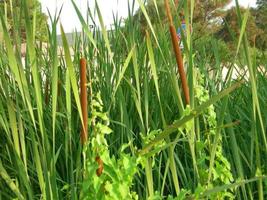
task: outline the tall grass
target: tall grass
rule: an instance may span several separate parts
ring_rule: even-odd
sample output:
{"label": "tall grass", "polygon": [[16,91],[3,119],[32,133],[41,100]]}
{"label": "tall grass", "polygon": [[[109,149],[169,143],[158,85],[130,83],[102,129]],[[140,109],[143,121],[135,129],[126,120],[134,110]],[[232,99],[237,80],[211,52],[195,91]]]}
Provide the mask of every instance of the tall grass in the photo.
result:
{"label": "tall grass", "polygon": [[[19,35],[11,38],[7,29],[5,15],[0,13],[4,42],[1,46],[0,67],[0,185],[2,199],[74,199],[87,198],[82,192],[87,180],[98,180],[95,174],[90,177],[86,176],[86,160],[94,160],[90,142],[95,133],[95,119],[91,116],[106,118],[105,111],[110,121],[110,128],[114,131],[107,136],[109,154],[119,160],[121,149],[127,144],[126,152],[132,156],[142,158],[144,166],[139,165],[131,187],[141,199],[167,199],[168,195],[182,199],[190,198],[197,199],[267,199],[266,188],[267,153],[266,142],[266,105],[267,93],[264,87],[267,83],[266,76],[257,70],[257,66],[267,62],[265,57],[258,63],[255,52],[249,49],[245,30],[248,14],[241,15],[237,3],[237,13],[239,20],[241,33],[237,41],[236,57],[228,62],[229,66],[228,79],[222,80],[220,69],[226,64],[220,61],[222,56],[215,44],[211,49],[206,49],[205,45],[197,50],[190,34],[181,34],[185,47],[183,53],[184,63],[187,68],[187,78],[190,94],[190,103],[184,96],[173,50],[171,37],[168,29],[158,15],[160,30],[152,25],[142,0],[137,1],[147,21],[148,27],[144,34],[141,27],[134,22],[133,13],[134,4],[128,5],[129,17],[123,27],[122,21],[114,17],[114,26],[112,30],[106,30],[100,9],[96,5],[96,12],[101,25],[89,31],[86,21],[73,1],[73,5],[83,27],[83,34],[74,36],[75,42],[73,46],[69,45],[62,25],[61,34],[63,45],[60,56],[57,35],[58,15],[50,15],[51,25],[49,33],[48,47],[45,51],[36,44],[34,23],[30,23],[26,1],[24,0],[22,7],[26,20],[26,32],[27,54],[23,62],[20,53],[21,39]],[[234,65],[240,60],[245,61],[244,65],[248,66],[250,80],[232,80],[231,75]],[[85,76],[80,81],[80,60],[82,56],[87,60],[87,89],[83,87],[83,91],[88,93],[88,97],[80,96],[79,82],[84,86]],[[194,9],[194,0],[190,5],[185,1],[180,1],[176,13],[183,8],[188,28]],[[103,102],[103,113],[94,111],[93,105],[98,105],[93,98],[99,93]],[[104,176],[108,176],[111,170],[105,160],[103,165],[98,154],[97,164],[104,166]],[[88,127],[84,127],[87,120],[82,109],[88,99]],[[88,9],[87,18],[94,22],[93,10]],[[175,13],[174,17],[175,26],[181,24],[179,17]],[[13,24],[20,24],[17,17],[13,17]],[[84,137],[81,144],[81,130],[83,136],[87,134],[88,143]],[[158,4],[154,1],[155,9]]]}

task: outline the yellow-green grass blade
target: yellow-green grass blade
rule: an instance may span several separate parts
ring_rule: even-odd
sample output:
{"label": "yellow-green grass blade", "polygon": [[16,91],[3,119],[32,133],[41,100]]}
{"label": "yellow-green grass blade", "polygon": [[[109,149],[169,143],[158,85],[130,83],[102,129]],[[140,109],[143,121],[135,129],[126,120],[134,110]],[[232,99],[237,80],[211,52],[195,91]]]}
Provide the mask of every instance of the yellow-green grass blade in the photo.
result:
{"label": "yellow-green grass blade", "polygon": [[169,75],[172,83],[172,87],[176,98],[175,98],[179,112],[182,113],[184,112],[184,106],[183,101],[181,95],[181,90],[180,90],[178,82],[177,77],[173,69],[170,69]]}
{"label": "yellow-green grass blade", "polygon": [[4,180],[9,188],[15,193],[18,198],[18,199],[23,200],[25,199],[21,193],[19,189],[12,179],[9,175],[6,170],[3,166],[1,159],[0,161],[0,175]]}
{"label": "yellow-green grass blade", "polygon": [[161,114],[162,120],[164,127],[166,124],[166,122],[163,111],[161,101],[159,87],[157,71],[155,60],[154,54],[150,37],[148,31],[146,34],[147,48],[149,60],[151,68],[152,75],[154,82],[156,90],[159,103],[160,107]]}
{"label": "yellow-green grass blade", "polygon": [[26,34],[27,38],[26,39],[27,47],[27,51],[29,54],[30,64],[32,72],[32,76],[34,85],[34,88],[37,106],[38,119],[39,123],[40,131],[43,138],[45,133],[43,121],[43,107],[42,92],[40,80],[39,73],[37,66],[37,59],[35,49],[35,40],[33,32],[34,28],[33,29],[30,22],[30,18],[28,14],[29,13],[28,9],[26,2],[26,0],[23,0],[23,6],[25,18],[26,30]]}
{"label": "yellow-green grass blade", "polygon": [[[72,154],[71,150],[72,132],[72,113],[71,108],[72,110],[71,103],[71,85],[70,80],[69,71],[70,70],[66,69],[65,84],[65,88],[66,94],[65,99],[66,103],[66,107],[67,125],[67,130],[65,136],[64,134],[65,140],[64,139],[65,143],[64,145],[65,147],[65,157],[68,158],[68,156]],[[70,165],[67,158],[65,162],[66,166]],[[72,172],[67,171],[67,174],[72,173]]]}
{"label": "yellow-green grass blade", "polygon": [[245,13],[244,17],[242,21],[241,27],[240,34],[239,38],[236,52],[236,57],[238,53],[242,42],[243,41],[243,37],[245,33],[246,29],[247,21],[248,21],[249,13],[250,12],[248,8],[247,11]]}
{"label": "yellow-green grass blade", "polygon": [[170,161],[171,160],[167,159],[166,166],[164,171],[162,183],[161,194],[163,196],[165,185],[167,177],[169,167]]}
{"label": "yellow-green grass blade", "polygon": [[119,76],[117,81],[116,84],[116,85],[113,92],[112,99],[110,106],[111,108],[112,102],[113,102],[119,86],[122,80],[127,69],[132,58],[135,47],[134,45],[129,53],[124,63],[120,72],[119,71]]}
{"label": "yellow-green grass blade", "polygon": [[[148,81],[148,76],[146,72],[144,74],[144,99],[145,115],[145,123],[147,131],[149,130],[149,99],[148,95],[149,97]],[[145,56],[145,60],[146,62],[146,58]]]}
{"label": "yellow-green grass blade", "polygon": [[12,135],[14,148],[19,158],[21,156],[20,154],[21,150],[20,152],[20,146],[18,130],[16,116],[13,103],[9,99],[7,103],[9,118],[9,122]]}
{"label": "yellow-green grass blade", "polygon": [[141,101],[142,100],[138,99],[138,92],[133,86],[130,81],[125,78],[124,79],[128,84],[131,89],[132,89],[133,99],[135,103],[135,104],[139,117],[140,118],[142,127],[141,127],[143,132],[145,132],[145,130],[143,118],[142,113]]}
{"label": "yellow-green grass blade", "polygon": [[147,158],[146,161],[145,170],[146,178],[147,182],[148,190],[149,197],[153,197],[154,195],[154,189],[153,185],[154,185],[153,181],[152,164],[152,158]]}
{"label": "yellow-green grass blade", "polygon": [[73,5],[77,15],[82,25],[83,29],[85,32],[88,38],[93,45],[95,49],[96,48],[97,49],[96,41],[94,40],[93,36],[88,27],[89,27],[85,21],[80,11],[74,1],[73,0],[71,1]]}
{"label": "yellow-green grass blade", "polygon": [[[172,178],[174,185],[177,197],[179,195],[180,191],[179,180],[178,182],[177,168],[176,163],[174,157],[174,152],[175,144],[171,146],[170,146],[168,150],[168,153],[170,162],[170,166],[169,166],[171,171],[172,177]],[[170,143],[170,140],[167,139],[168,143]]]}
{"label": "yellow-green grass blade", "polygon": [[232,92],[236,89],[241,86],[242,82],[237,82],[228,88],[219,93],[218,95],[214,96],[210,99],[204,103],[197,107],[192,110],[190,115],[188,115],[177,121],[171,125],[167,126],[163,131],[162,133],[161,133],[153,140],[142,149],[139,153],[141,155],[145,153],[147,153],[147,151],[156,144],[166,138],[171,134],[176,131],[185,124],[191,120],[198,116],[206,109],[211,105],[215,103],[227,95]]}
{"label": "yellow-green grass blade", "polygon": [[106,47],[109,53],[109,55],[113,62],[113,57],[111,48],[110,43],[108,37],[107,31],[105,27],[102,15],[98,5],[97,1],[95,1],[95,5],[97,13],[101,28],[101,33],[102,31],[103,38],[105,42]]}
{"label": "yellow-green grass blade", "polygon": [[27,178],[29,182],[28,168],[27,165],[27,154],[25,140],[25,133],[22,119],[20,113],[18,116],[18,127],[20,142],[21,150],[22,158],[25,170],[26,174],[27,172]]}
{"label": "yellow-green grass blade", "polygon": [[160,24],[161,28],[163,28],[162,20],[160,16],[159,6],[158,5],[156,0],[153,0],[153,3],[156,10],[157,16],[158,19]]}
{"label": "yellow-green grass blade", "polygon": [[27,105],[32,121],[34,126],[36,127],[34,114],[33,113],[33,109],[30,100],[30,96],[28,88],[28,86],[24,72],[21,66],[19,66],[16,60],[15,54],[14,54],[10,37],[9,37],[5,21],[2,15],[0,13],[0,18],[3,32],[3,36],[5,43],[7,51],[9,66],[11,70],[15,77],[16,82],[18,83],[18,87],[24,103],[25,104]]}
{"label": "yellow-green grass blade", "polygon": [[154,29],[150,19],[147,12],[144,4],[141,0],[137,0],[139,4],[140,8],[144,15],[147,22],[152,33],[153,37],[156,42],[157,46],[159,49],[161,53],[162,57],[162,58],[166,64],[165,56],[164,58],[163,54],[164,56],[162,49],[160,45]]}
{"label": "yellow-green grass blade", "polygon": [[133,92],[138,94],[133,96],[135,97],[134,98],[137,110],[142,124],[143,130],[144,128],[144,122],[142,114],[142,105],[141,98],[140,81],[139,73],[140,69],[137,61],[137,54],[136,49],[134,49],[133,56],[133,66],[135,79],[136,85],[136,92]]}
{"label": "yellow-green grass blade", "polygon": [[38,149],[38,144],[34,137],[35,137],[33,133],[32,132],[33,141],[32,139],[33,150],[33,154],[35,166],[35,168],[37,175],[40,189],[44,199],[46,198],[46,184],[45,184],[43,172],[44,172],[42,167],[40,155],[40,151]]}
{"label": "yellow-green grass blade", "polygon": [[255,182],[259,180],[265,179],[266,181],[267,177],[265,176],[260,176],[262,177],[257,177],[246,180],[241,180],[231,184],[227,184],[220,186],[215,186],[214,188],[210,189],[207,190],[202,193],[199,198],[207,198],[211,196],[213,194],[214,194],[218,193],[222,191],[226,191],[228,189],[239,187],[245,184],[252,183],[250,182]]}
{"label": "yellow-green grass blade", "polygon": [[34,6],[33,14],[32,29],[32,38],[35,38],[36,34],[36,16],[37,10]]}
{"label": "yellow-green grass blade", "polygon": [[[57,43],[55,38],[55,41],[52,53],[53,57],[52,68],[52,124],[53,138],[53,142],[55,141],[56,123],[56,113],[57,109],[58,91],[58,64],[57,47]],[[53,154],[55,154],[55,142],[53,145]]]}
{"label": "yellow-green grass blade", "polygon": [[56,27],[59,15],[57,16],[55,16],[53,20],[51,16],[52,29],[51,31],[50,48],[51,64],[52,62],[51,68],[52,68],[51,72],[52,72],[51,82],[51,86],[52,94],[51,92],[52,110],[51,116],[52,118],[52,127],[53,143],[52,147],[53,151],[53,155],[55,155],[55,145],[56,124],[56,115],[58,102],[57,104],[58,98],[59,76],[59,65],[58,52],[57,33]]}
{"label": "yellow-green grass blade", "polygon": [[71,58],[68,42],[62,25],[60,25],[61,31],[61,33],[65,55],[65,59],[67,68],[69,73],[69,77],[71,85],[75,100],[76,104],[79,114],[81,120],[84,127],[84,122],[83,122],[81,106],[80,102],[79,91],[77,84],[77,80],[75,71]]}
{"label": "yellow-green grass blade", "polygon": [[147,44],[147,48],[151,70],[155,86],[157,94],[157,96],[159,100],[159,102],[161,102],[160,100],[160,96],[159,87],[157,71],[156,66],[154,55],[154,53],[152,47],[151,40],[148,32],[146,33],[147,39],[146,37],[147,41],[146,39]]}

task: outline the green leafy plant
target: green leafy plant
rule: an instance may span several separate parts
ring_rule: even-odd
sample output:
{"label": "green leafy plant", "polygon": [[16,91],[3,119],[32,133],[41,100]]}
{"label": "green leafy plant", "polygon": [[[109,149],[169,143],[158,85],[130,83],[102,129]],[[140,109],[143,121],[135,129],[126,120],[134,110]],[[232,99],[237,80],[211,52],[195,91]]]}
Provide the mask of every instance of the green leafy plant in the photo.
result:
{"label": "green leafy plant", "polygon": [[[236,7],[239,34],[235,36],[236,51],[228,57],[228,46],[214,38],[194,40],[194,31],[183,38],[185,47],[182,53],[186,74],[183,78],[187,80],[190,100],[186,105],[180,77],[172,48],[172,42],[168,30],[161,27],[160,23],[154,26],[142,0],[136,1],[147,25],[143,31],[134,21],[134,4],[128,4],[129,16],[125,24],[114,16],[114,26],[107,31],[99,6],[94,10],[89,9],[85,20],[77,6],[72,2],[84,32],[80,34],[73,33],[74,45],[70,44],[62,26],[61,30],[62,47],[58,39],[57,27],[60,13],[49,16],[51,24],[48,34],[47,48],[42,48],[38,41],[36,23],[32,23],[30,9],[26,0],[21,0],[21,13],[25,18],[25,27],[13,26],[18,33],[21,28],[25,28],[26,55],[22,58],[20,35],[11,35],[4,14],[0,12],[2,42],[0,48],[0,199],[109,199],[235,199],[239,200],[266,199],[267,150],[266,133],[267,116],[266,111],[266,52],[260,52],[248,44],[246,33],[246,26],[249,15],[240,13],[237,0]],[[88,62],[83,74],[88,76],[88,83],[82,83],[84,91],[88,93],[88,113],[84,113],[81,104],[79,82],[79,68],[81,56]],[[183,10],[187,27],[194,23],[195,1],[185,1],[179,1],[179,10]],[[83,145],[80,137],[85,117],[89,122],[87,143]],[[99,18],[100,25],[89,30],[87,22],[93,23]],[[241,74],[234,81],[232,75],[234,67]],[[248,78],[243,78],[240,68],[248,69]],[[222,78],[222,67],[229,69],[226,78]],[[156,7],[158,1],[154,0],[150,5]],[[179,18],[174,24],[179,23]]]}
{"label": "green leafy plant", "polygon": [[138,199],[138,195],[131,190],[133,183],[133,179],[138,170],[138,164],[140,164],[142,160],[136,156],[124,153],[125,149],[130,145],[123,145],[119,151],[118,158],[111,156],[108,148],[108,144],[105,138],[106,134],[110,134],[113,132],[109,127],[109,120],[106,113],[103,112],[103,104],[99,93],[92,98],[91,109],[92,115],[89,121],[91,122],[92,126],[91,138],[84,150],[86,155],[85,165],[84,180],[82,186],[81,199],[118,199],[116,200],[125,199]]}

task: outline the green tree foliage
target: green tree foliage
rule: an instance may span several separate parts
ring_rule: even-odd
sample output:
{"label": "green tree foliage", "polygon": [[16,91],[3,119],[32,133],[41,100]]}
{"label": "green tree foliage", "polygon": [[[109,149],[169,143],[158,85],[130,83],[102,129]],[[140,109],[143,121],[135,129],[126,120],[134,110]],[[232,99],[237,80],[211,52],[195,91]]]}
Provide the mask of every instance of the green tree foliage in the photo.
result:
{"label": "green tree foliage", "polygon": [[[166,21],[167,23],[167,17],[165,9],[164,0],[160,0],[156,1],[152,0],[148,0],[145,4],[146,10],[152,24],[155,26],[159,25],[161,23],[165,24]],[[147,20],[143,14],[142,10],[139,8],[136,13],[133,17],[135,22],[139,22],[138,23],[143,31],[148,28]],[[172,6],[172,11],[174,11],[173,7]],[[155,4],[154,2],[156,2],[156,6]]]}
{"label": "green tree foliage", "polygon": [[228,5],[231,1],[232,0],[218,0],[214,1],[208,0],[197,0],[196,3],[194,12],[193,25],[194,32],[196,37],[200,36],[207,35],[214,33],[220,28],[221,24],[221,19],[225,16],[226,12],[223,8]]}
{"label": "green tree foliage", "polygon": [[[9,29],[9,31],[12,36],[12,38],[17,38],[17,36],[23,41],[24,41],[26,36],[25,23],[25,19],[24,12],[22,8],[22,1],[20,0],[4,0],[0,1],[0,12],[5,13],[7,25]],[[25,0],[27,4],[29,9],[29,13],[28,13],[30,17],[31,23],[34,23],[34,19],[36,20],[35,23],[35,28],[36,38],[41,41],[46,41],[48,36],[47,35],[47,17],[41,10],[41,5],[39,1],[37,0]],[[19,30],[20,32],[18,33],[14,30]],[[0,42],[1,40],[1,33],[0,35]]]}
{"label": "green tree foliage", "polygon": [[256,18],[256,23],[260,29],[267,30],[266,21],[267,23],[267,0],[258,0],[257,3],[256,14],[255,12]]}
{"label": "green tree foliage", "polygon": [[[225,11],[221,8],[223,8],[231,2],[231,0],[220,0],[216,1],[204,0],[195,1],[195,7],[193,21],[193,27],[196,37],[204,35],[202,34],[207,34],[214,33],[218,28],[218,23],[223,15],[224,17]],[[146,4],[146,10],[151,20],[151,23],[156,26],[158,23],[167,24],[167,18],[165,9],[164,0],[158,0],[156,1],[152,0],[148,0]],[[172,4],[172,11],[174,16],[178,16],[178,12],[183,12],[183,9],[186,5],[184,0],[176,1],[175,5]],[[134,17],[139,23],[143,29],[147,28],[147,23],[145,17],[140,8]],[[156,7],[154,2],[158,3],[157,4],[157,9]],[[188,3],[187,6],[191,6]]]}
{"label": "green tree foliage", "polygon": [[[235,8],[231,8],[233,9],[228,10],[227,14],[223,19],[223,24],[221,30],[218,31],[218,36],[223,39],[223,40],[229,44],[230,48],[236,46],[237,38],[239,37],[240,31],[240,24],[238,23],[238,19]],[[257,45],[255,46],[259,48],[261,44],[257,42],[260,38],[263,39],[265,38],[264,32],[265,31],[259,27],[256,22],[257,16],[255,16],[255,11],[252,10],[248,18],[246,26],[246,30],[248,38],[249,41],[251,46]],[[241,12],[244,14],[247,10],[248,9],[242,8],[241,7]],[[265,22],[261,22],[259,23],[263,23]]]}
{"label": "green tree foliage", "polygon": [[257,7],[254,11],[255,18],[256,20],[256,24],[259,29],[261,29],[261,35],[260,33],[256,39],[256,44],[258,48],[262,50],[266,50],[267,46],[267,25],[266,27],[267,21],[267,0],[257,0]]}

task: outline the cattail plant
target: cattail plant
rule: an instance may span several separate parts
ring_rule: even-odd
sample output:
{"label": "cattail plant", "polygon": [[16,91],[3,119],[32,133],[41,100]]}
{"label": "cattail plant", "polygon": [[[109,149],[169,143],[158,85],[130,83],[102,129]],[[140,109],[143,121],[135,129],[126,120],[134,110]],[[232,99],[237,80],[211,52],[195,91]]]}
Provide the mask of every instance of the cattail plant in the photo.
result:
{"label": "cattail plant", "polygon": [[[177,64],[178,65],[178,69],[181,79],[182,84],[182,88],[184,93],[186,104],[189,105],[190,103],[189,89],[188,87],[185,70],[184,69],[183,60],[181,51],[179,47],[179,40],[177,36],[173,21],[168,0],[165,0],[165,4],[167,16],[169,21],[169,27],[172,40],[173,47]],[[176,2],[178,6],[178,1],[176,1]]]}
{"label": "cattail plant", "polygon": [[[267,199],[267,146],[266,131],[267,124],[266,105],[267,93],[266,89],[267,81],[266,77],[256,71],[260,65],[266,67],[266,57],[261,57],[249,45],[246,38],[246,24],[249,12],[244,16],[237,10],[240,27],[240,36],[232,38],[238,43],[236,58],[227,60],[228,71],[227,80],[221,78],[221,68],[226,64],[222,59],[221,42],[215,38],[209,43],[206,36],[194,41],[187,33],[186,58],[189,69],[185,72],[182,53],[174,26],[175,22],[171,14],[168,0],[164,0],[168,17],[171,39],[165,29],[165,22],[161,18],[161,1],[151,1],[158,10],[158,21],[154,24],[147,11],[145,1],[137,0],[148,27],[144,36],[142,24],[136,22],[133,3],[128,5],[129,16],[122,28],[122,21],[114,17],[114,25],[107,31],[99,6],[95,12],[89,8],[86,21],[74,1],[71,0],[85,34],[77,34],[74,44],[70,44],[62,26],[61,27],[62,49],[57,34],[58,15],[50,18],[52,26],[49,32],[48,49],[44,53],[33,35],[37,34],[35,25],[31,21],[27,0],[21,0],[23,13],[22,18],[13,11],[14,36],[9,30],[6,12],[0,12],[0,34],[2,38],[0,51],[0,199],[116,199],[235,199],[240,200]],[[231,72],[236,65],[243,67],[247,66],[250,76],[244,85],[232,79]],[[26,23],[26,57],[23,66],[21,54],[15,46],[20,46],[20,31],[23,27]],[[193,17],[194,1],[180,0],[172,0],[174,6],[180,5],[184,4],[185,19],[189,19],[189,12]],[[96,20],[94,13],[98,16],[100,25],[90,31],[88,22]],[[173,65],[173,53],[169,53],[172,44],[177,64]],[[65,51],[63,55],[58,52],[59,48]],[[38,52],[43,52],[44,56],[38,56]],[[183,107],[190,102],[190,108]],[[16,2],[11,0],[5,1],[0,2]],[[6,6],[3,10],[11,9]]]}

